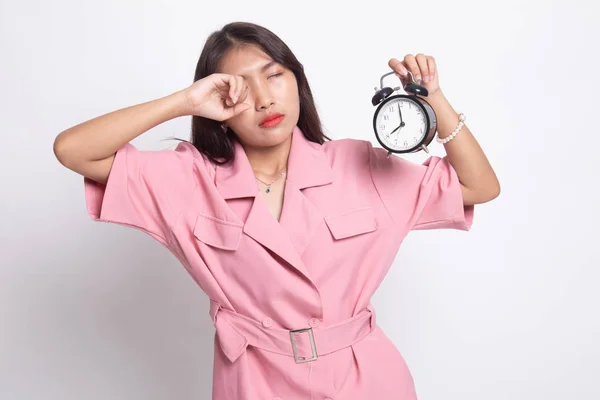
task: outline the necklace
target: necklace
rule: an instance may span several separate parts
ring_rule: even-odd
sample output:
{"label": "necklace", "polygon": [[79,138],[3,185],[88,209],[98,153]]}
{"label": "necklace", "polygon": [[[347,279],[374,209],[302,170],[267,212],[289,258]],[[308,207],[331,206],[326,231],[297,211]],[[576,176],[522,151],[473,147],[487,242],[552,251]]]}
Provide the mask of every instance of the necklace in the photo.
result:
{"label": "necklace", "polygon": [[255,178],[259,181],[267,186],[265,190],[266,193],[270,193],[271,189],[271,185],[278,181],[283,175],[286,171],[286,169],[285,169],[281,172],[280,176],[270,183],[267,183],[263,181],[256,177]]}

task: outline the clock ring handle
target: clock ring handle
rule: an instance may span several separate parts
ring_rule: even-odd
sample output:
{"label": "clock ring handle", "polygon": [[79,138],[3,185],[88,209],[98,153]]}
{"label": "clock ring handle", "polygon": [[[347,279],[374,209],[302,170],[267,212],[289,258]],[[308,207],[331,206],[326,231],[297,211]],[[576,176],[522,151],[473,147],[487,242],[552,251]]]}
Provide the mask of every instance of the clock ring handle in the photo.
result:
{"label": "clock ring handle", "polygon": [[[380,81],[380,89],[383,89],[383,82],[384,78],[390,75],[396,74],[396,72],[395,71],[391,71],[381,76]],[[413,75],[411,71],[409,70],[408,69],[408,73],[410,76],[412,83],[419,85],[420,85],[421,81],[419,78],[419,80],[415,80]],[[393,89],[395,91],[401,88],[399,87]]]}

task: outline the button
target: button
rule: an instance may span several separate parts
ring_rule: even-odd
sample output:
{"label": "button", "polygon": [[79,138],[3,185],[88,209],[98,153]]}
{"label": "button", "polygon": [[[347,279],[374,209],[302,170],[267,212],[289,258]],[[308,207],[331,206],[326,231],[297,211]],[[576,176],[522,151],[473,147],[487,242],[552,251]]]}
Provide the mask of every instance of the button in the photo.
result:
{"label": "button", "polygon": [[309,322],[309,325],[314,328],[315,327],[317,327],[320,323],[319,319],[315,318],[311,318]]}
{"label": "button", "polygon": [[263,319],[262,323],[264,327],[268,328],[272,326],[273,324],[273,322],[271,318],[267,317]]}

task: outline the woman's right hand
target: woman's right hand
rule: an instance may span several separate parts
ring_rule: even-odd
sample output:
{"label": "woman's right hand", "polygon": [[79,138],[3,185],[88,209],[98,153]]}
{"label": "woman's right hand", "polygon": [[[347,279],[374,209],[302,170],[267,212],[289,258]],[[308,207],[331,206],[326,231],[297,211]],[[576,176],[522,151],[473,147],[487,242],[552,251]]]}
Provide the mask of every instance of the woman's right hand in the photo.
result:
{"label": "woman's right hand", "polygon": [[184,89],[184,93],[187,100],[190,114],[199,116],[218,121],[224,121],[245,111],[251,107],[243,102],[247,96],[248,88],[243,77],[220,73],[214,73],[193,83],[188,88]]}

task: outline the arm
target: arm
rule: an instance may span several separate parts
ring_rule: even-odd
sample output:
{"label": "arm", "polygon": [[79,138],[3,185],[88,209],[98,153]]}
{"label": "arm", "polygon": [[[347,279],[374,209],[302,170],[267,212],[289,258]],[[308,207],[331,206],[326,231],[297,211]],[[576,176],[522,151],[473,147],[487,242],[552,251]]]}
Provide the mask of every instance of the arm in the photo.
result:
{"label": "arm", "polygon": [[[491,201],[499,195],[500,191],[499,182],[486,156],[471,132],[467,126],[466,122],[455,138],[444,144],[448,159],[457,173],[460,182],[465,205],[472,205]],[[443,138],[451,134],[459,122],[458,114],[453,108],[440,89],[434,94],[427,97],[419,96],[427,101],[433,108],[437,116],[438,129],[438,137]]]}
{"label": "arm", "polygon": [[[498,196],[500,192],[500,186],[497,178],[484,153],[469,129],[465,124],[455,138],[444,144],[448,161],[456,172],[461,185],[464,205],[472,205],[490,201]],[[418,80],[423,79],[421,83],[429,92],[429,96],[418,96],[432,105],[437,117],[437,129],[439,137],[443,138],[451,134],[457,126],[459,121],[458,114],[449,103],[440,89],[438,69],[434,57],[420,53],[415,56],[407,53],[402,62],[394,58],[390,59],[388,64],[400,78],[404,85],[410,82],[408,78],[408,70]]]}
{"label": "arm", "polygon": [[124,145],[143,133],[164,122],[179,116],[187,115],[188,102],[183,91],[179,91],[165,97],[125,108],[97,117],[70,128],[60,133],[55,139],[53,149],[55,155],[61,164],[74,171],[97,182],[106,184],[113,162],[115,153]]}

